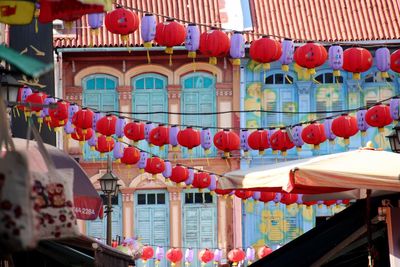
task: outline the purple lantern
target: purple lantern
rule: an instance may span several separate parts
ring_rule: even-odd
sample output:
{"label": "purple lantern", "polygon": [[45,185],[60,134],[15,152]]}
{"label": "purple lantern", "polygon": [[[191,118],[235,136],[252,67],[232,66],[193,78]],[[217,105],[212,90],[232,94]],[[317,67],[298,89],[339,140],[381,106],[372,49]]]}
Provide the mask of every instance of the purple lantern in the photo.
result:
{"label": "purple lantern", "polygon": [[333,76],[336,77],[340,76],[340,70],[342,69],[343,63],[343,49],[341,46],[337,45],[332,45],[329,49],[328,54],[329,52],[329,65],[333,70]]}
{"label": "purple lantern", "polygon": [[246,250],[246,260],[248,261],[248,265],[250,265],[255,259],[255,249],[252,247],[248,247]]}
{"label": "purple lantern", "polygon": [[388,48],[384,47],[377,49],[375,53],[375,61],[377,69],[381,72],[381,77],[384,78],[389,78],[389,75],[387,71],[390,69],[390,52]]}
{"label": "purple lantern", "polygon": [[326,119],[324,122],[324,128],[326,136],[329,141],[329,142],[333,143],[335,138],[336,138],[336,136],[332,131],[331,129],[332,125],[333,119]]}
{"label": "purple lantern", "polygon": [[282,64],[281,69],[286,72],[290,71],[289,70],[289,65],[293,62],[294,54],[294,44],[292,40],[290,39],[284,39],[282,42],[282,54],[279,60],[280,63]]}
{"label": "purple lantern", "polygon": [[141,24],[141,36],[144,42],[144,47],[148,48],[152,47],[152,46],[151,42],[154,40],[156,31],[156,20],[154,15],[152,14],[147,13],[142,17]]}
{"label": "purple lantern", "polygon": [[116,161],[116,162],[120,163],[121,160],[119,160],[123,157],[124,149],[124,145],[120,142],[116,141],[113,150],[113,155]]}
{"label": "purple lantern", "polygon": [[159,246],[156,248],[155,257],[156,263],[160,262],[163,258],[164,256],[164,248]]}
{"label": "purple lantern", "polygon": [[124,136],[124,128],[126,124],[126,122],[124,118],[122,117],[118,117],[116,124],[115,133],[119,141],[123,141],[122,140]]}
{"label": "purple lantern", "polygon": [[64,127],[64,130],[67,135],[68,139],[69,138],[71,134],[75,132],[75,128],[73,126],[71,121],[69,120],[68,120]]}
{"label": "purple lantern", "polygon": [[189,248],[187,250],[186,248],[185,255],[185,259],[184,257],[186,265],[186,266],[190,266],[190,265],[192,262],[194,258],[194,254],[193,249]]}
{"label": "purple lantern", "polygon": [[273,201],[273,202],[278,203],[280,202],[282,197],[281,193],[277,193],[276,192],[275,197]]}
{"label": "purple lantern", "polygon": [[253,193],[252,198],[256,201],[258,201],[259,200],[261,196],[261,192],[256,191],[254,192]]}
{"label": "purple lantern", "polygon": [[[104,14],[105,13],[90,13],[92,14],[88,14],[88,24],[90,27],[92,32],[98,29],[103,26]],[[97,32],[98,34],[98,31]]]}
{"label": "purple lantern", "polygon": [[93,134],[92,136],[87,142],[90,147],[90,150],[94,151],[97,144],[97,138],[96,134]]}
{"label": "purple lantern", "polygon": [[362,136],[366,136],[366,132],[369,127],[370,127],[367,123],[365,119],[365,118],[367,111],[368,110],[359,110],[356,115],[357,119],[357,124],[358,128],[360,131]]}
{"label": "purple lantern", "polygon": [[151,42],[154,40],[156,32],[156,20],[154,14],[150,14],[146,13],[142,18],[141,25],[141,36],[144,42],[143,45],[146,48],[147,52],[147,59],[148,63],[151,63],[151,61],[149,53],[149,48],[153,47]]}
{"label": "purple lantern", "polygon": [[234,32],[230,40],[230,56],[233,58],[232,65],[237,66],[241,65],[240,64],[240,59],[244,57],[245,55],[245,41],[243,35],[239,32]]}
{"label": "purple lantern", "polygon": [[147,152],[141,151],[140,154],[140,159],[138,163],[138,166],[140,173],[144,173],[144,168],[146,167],[146,163],[149,156]]}
{"label": "purple lantern", "polygon": [[[46,118],[46,121],[49,121],[50,117],[49,112],[49,107],[45,107],[44,106],[43,111],[41,115]],[[54,103],[57,101],[52,97],[51,96],[47,97],[44,101],[44,105],[49,105]],[[69,113],[69,121],[73,118],[70,116],[70,112]],[[28,88],[30,89],[29,86]],[[70,107],[72,106],[71,104]],[[70,111],[70,109],[68,110]]]}
{"label": "purple lantern", "polygon": [[201,131],[200,135],[201,145],[202,147],[205,151],[205,155],[211,154],[210,153],[210,149],[212,145],[213,141],[213,138],[211,132],[209,128],[203,128]]}
{"label": "purple lantern", "polygon": [[179,150],[178,146],[179,144],[177,138],[177,134],[178,136],[179,130],[180,130],[178,126],[174,125],[170,127],[169,132],[169,142],[172,146],[172,151],[176,151],[175,152]]}
{"label": "purple lantern", "polygon": [[215,249],[214,254],[214,263],[218,263],[221,262],[222,258],[222,250],[218,249]]}
{"label": "purple lantern", "polygon": [[164,161],[165,167],[165,168],[163,172],[162,173],[162,174],[166,180],[169,180],[170,176],[171,178],[172,170],[172,166],[170,161],[166,160]]}
{"label": "purple lantern", "polygon": [[199,48],[200,42],[200,31],[197,25],[193,23],[192,23],[188,25],[186,29],[186,33],[185,46],[188,51],[188,57],[193,59],[196,58],[196,52]]}
{"label": "purple lantern", "polygon": [[297,197],[298,195],[296,203],[299,204],[303,204],[303,194],[298,194]]}
{"label": "purple lantern", "polygon": [[249,152],[250,148],[248,144],[248,138],[250,134],[250,132],[246,129],[241,129],[240,132],[240,147],[244,152],[246,157],[248,154],[248,150]]}
{"label": "purple lantern", "polygon": [[185,180],[185,184],[188,186],[192,185],[192,184],[194,177],[194,169],[192,168],[188,168],[189,174],[188,178]]}
{"label": "purple lantern", "polygon": [[[33,93],[32,89],[29,87],[25,85],[23,87],[19,88],[19,91],[21,91],[20,95],[21,95],[20,103],[21,101],[21,103],[25,103],[27,97]],[[18,98],[16,101],[18,102]]]}
{"label": "purple lantern", "polygon": [[293,127],[290,131],[292,139],[293,144],[296,146],[296,149],[299,153],[302,149],[302,145],[304,145],[304,142],[301,137],[302,132],[303,128],[303,127],[298,125],[298,126]]}
{"label": "purple lantern", "polygon": [[400,105],[400,99],[396,97],[397,98],[392,98],[390,101],[390,113],[392,118],[395,122],[393,123],[396,124],[400,119],[400,109],[399,111]]}
{"label": "purple lantern", "polygon": [[[68,110],[68,120],[71,121],[72,121],[72,119],[75,113],[79,111],[79,106],[77,104],[73,103],[69,105]],[[49,97],[51,98],[48,99],[47,97],[45,100],[45,105],[47,101],[48,104],[52,103],[56,103],[55,102],[54,98]]]}
{"label": "purple lantern", "polygon": [[145,136],[145,140],[150,144],[151,147],[151,144],[149,140],[149,137],[151,130],[155,128],[154,124],[151,122],[147,122],[145,126],[145,131],[144,129],[145,133],[144,132]]}
{"label": "purple lantern", "polygon": [[93,127],[96,132],[97,132],[97,121],[101,119],[102,116],[101,113],[96,111],[96,113],[95,111],[93,117],[93,121],[92,125],[95,127]]}
{"label": "purple lantern", "polygon": [[210,180],[211,180],[210,184],[208,188],[210,191],[214,191],[216,189],[217,185],[217,176],[213,174],[210,175]]}

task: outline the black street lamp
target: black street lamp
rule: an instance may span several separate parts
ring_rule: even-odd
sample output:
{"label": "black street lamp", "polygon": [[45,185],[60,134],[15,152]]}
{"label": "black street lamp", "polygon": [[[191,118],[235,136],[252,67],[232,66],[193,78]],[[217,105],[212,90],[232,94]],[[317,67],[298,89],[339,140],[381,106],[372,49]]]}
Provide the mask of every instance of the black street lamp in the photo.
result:
{"label": "black street lamp", "polygon": [[107,203],[105,212],[107,217],[107,240],[106,238],[107,245],[111,246],[112,238],[112,198],[115,194],[117,192],[118,188],[117,181],[118,183],[118,178],[112,171],[112,164],[110,156],[108,154],[107,161],[107,171],[102,177],[98,179],[100,183],[101,189],[106,196],[107,196]]}
{"label": "black street lamp", "polygon": [[15,102],[17,98],[18,90],[22,85],[19,83],[17,81],[10,73],[10,72],[2,68],[0,68],[0,90],[4,100],[8,101],[9,102]]}
{"label": "black street lamp", "polygon": [[396,126],[392,132],[387,136],[386,136],[389,140],[390,146],[392,151],[396,153],[400,153],[400,138],[399,140],[400,135],[397,134],[400,132],[400,128],[398,133],[396,127],[399,125],[396,125]]}

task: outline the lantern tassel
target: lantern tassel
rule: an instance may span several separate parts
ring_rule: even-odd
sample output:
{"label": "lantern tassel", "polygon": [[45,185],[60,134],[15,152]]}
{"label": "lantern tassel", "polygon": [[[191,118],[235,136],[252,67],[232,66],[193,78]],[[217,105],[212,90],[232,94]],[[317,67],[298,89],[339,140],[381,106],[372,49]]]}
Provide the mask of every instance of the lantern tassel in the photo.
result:
{"label": "lantern tassel", "polygon": [[188,54],[188,58],[190,58],[195,59],[196,57],[196,51],[189,51]]}
{"label": "lantern tassel", "polygon": [[289,70],[289,65],[284,64],[284,65],[281,66],[281,70],[285,72],[288,72]]}
{"label": "lantern tassel", "polygon": [[235,66],[240,66],[241,62],[240,58],[236,58],[232,60],[232,65]]}
{"label": "lantern tassel", "polygon": [[172,66],[172,54],[170,54],[169,57],[169,66]]}
{"label": "lantern tassel", "polygon": [[336,77],[340,77],[340,70],[334,70],[333,72],[333,76]]}
{"label": "lantern tassel", "polygon": [[210,57],[209,60],[209,64],[216,65],[217,65],[217,58],[215,57]]}
{"label": "lantern tassel", "polygon": [[308,74],[310,75],[314,75],[316,72],[315,68],[309,68],[311,69],[307,69]]}
{"label": "lantern tassel", "polygon": [[361,76],[360,73],[355,72],[354,74],[353,72],[353,80],[360,80]]}
{"label": "lantern tassel", "polygon": [[147,55],[147,59],[149,65],[151,63],[150,52],[149,54],[150,50],[148,50],[152,47],[152,43],[150,42],[145,42],[144,45],[145,48],[148,48],[146,49]]}
{"label": "lantern tassel", "polygon": [[35,32],[37,35],[38,31],[38,18],[40,13],[40,9],[35,9],[34,15],[35,19]]}

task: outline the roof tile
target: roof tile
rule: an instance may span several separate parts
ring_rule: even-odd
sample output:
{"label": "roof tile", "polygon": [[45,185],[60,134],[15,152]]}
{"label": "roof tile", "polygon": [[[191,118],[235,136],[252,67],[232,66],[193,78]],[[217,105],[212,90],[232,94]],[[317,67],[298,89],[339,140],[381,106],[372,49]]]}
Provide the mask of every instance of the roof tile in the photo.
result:
{"label": "roof tile", "polygon": [[[290,38],[298,40],[333,41],[350,41],[373,40],[400,39],[400,8],[395,0],[284,0],[249,0],[253,24],[253,32],[257,33]],[[119,4],[188,21],[213,25],[220,25],[221,18],[218,6],[218,0],[143,0],[139,1],[129,0],[118,0]],[[76,37],[55,36],[53,44],[57,47],[87,47],[91,45],[98,47],[114,47],[123,46],[121,38],[109,32],[103,27],[98,36],[92,36],[88,27],[86,15],[81,20],[82,27],[78,27]],[[129,46],[141,45],[140,30],[129,36]],[[258,36],[249,33],[244,35],[249,43]],[[201,27],[201,32],[206,31],[207,27]],[[158,17],[158,21],[164,20]]]}

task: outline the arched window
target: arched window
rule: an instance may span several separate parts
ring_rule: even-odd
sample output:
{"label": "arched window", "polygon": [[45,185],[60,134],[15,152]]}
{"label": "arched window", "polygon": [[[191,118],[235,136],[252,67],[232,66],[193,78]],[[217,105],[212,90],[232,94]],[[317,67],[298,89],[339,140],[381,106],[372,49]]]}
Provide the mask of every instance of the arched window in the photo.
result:
{"label": "arched window", "polygon": [[[266,83],[261,90],[261,109],[268,111],[279,111],[294,112],[298,111],[298,98],[297,91],[294,85],[294,75],[283,73],[274,73],[265,78]],[[293,114],[283,113],[264,112],[262,114],[261,123],[262,127],[271,127],[289,125],[297,122],[298,116]]]}
{"label": "arched window", "polygon": [[[216,87],[215,89],[216,82],[215,77],[210,74],[203,72],[196,72],[185,75],[181,79],[182,88],[181,101],[181,111],[186,112],[199,113],[212,112],[216,112]],[[190,126],[215,127],[216,125],[217,116],[215,114],[211,115],[185,115],[181,117],[182,124]],[[204,154],[202,148],[197,148],[193,153],[193,157],[202,157]],[[185,149],[184,152],[184,157],[188,156]],[[214,129],[210,130],[215,133]]]}
{"label": "arched window", "polygon": [[[88,76],[87,76],[82,79],[83,93],[83,106],[89,107],[103,112],[114,111],[119,111],[118,102],[118,92],[117,94],[118,79],[113,76],[105,74],[93,74]],[[91,151],[88,145],[89,144],[85,144],[83,156],[84,160],[105,160],[106,158],[101,158],[99,153],[96,151]]]}
{"label": "arched window", "polygon": [[118,110],[118,95],[116,91],[118,84],[118,79],[114,76],[103,74],[94,74],[85,77],[82,81],[83,91],[83,105],[99,110],[103,111],[107,111]]}
{"label": "arched window", "polygon": [[323,72],[316,75],[315,80],[319,82],[314,84],[314,93],[312,96],[313,101],[312,110],[321,111],[327,111],[327,113],[323,113],[317,114],[317,118],[329,116],[329,111],[336,110],[343,110],[346,106],[346,93],[342,85],[343,79],[342,77],[333,77],[332,73],[327,71],[328,72]]}
{"label": "arched window", "polygon": [[[147,74],[143,74],[132,78],[132,112],[155,112],[159,111],[168,112],[167,77],[154,73],[149,73]],[[168,123],[168,114],[164,113],[158,113],[156,114],[135,114],[134,117],[140,120],[150,121],[156,123]],[[165,149],[161,151],[153,151],[159,148],[153,148],[152,152],[160,156],[165,157],[169,149]],[[146,141],[141,141],[139,145],[140,148],[146,151],[151,151]]]}

